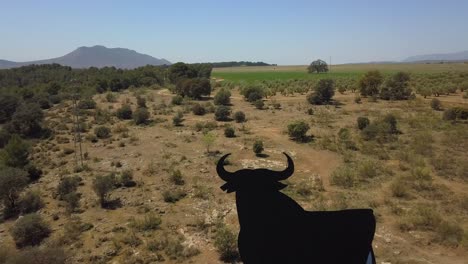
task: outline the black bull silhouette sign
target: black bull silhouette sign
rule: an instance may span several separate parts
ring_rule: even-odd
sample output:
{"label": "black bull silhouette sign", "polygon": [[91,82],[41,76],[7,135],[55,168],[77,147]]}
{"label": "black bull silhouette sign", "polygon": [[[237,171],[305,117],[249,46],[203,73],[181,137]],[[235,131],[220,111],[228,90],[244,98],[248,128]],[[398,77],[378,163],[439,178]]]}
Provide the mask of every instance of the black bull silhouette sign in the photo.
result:
{"label": "black bull silhouette sign", "polygon": [[223,166],[228,154],[221,157],[217,164],[217,172],[220,178],[226,182],[220,189],[229,192],[236,192],[236,203],[240,227],[238,246],[242,261],[247,264],[256,263],[283,263],[358,264],[375,263],[372,247],[376,224],[372,209],[361,209],[334,211],[306,211],[293,199],[279,191],[287,186],[279,181],[281,181],[291,177],[294,171],[294,162],[285,152],[289,164],[284,171],[274,171],[266,169],[242,169],[235,172],[227,172]]}

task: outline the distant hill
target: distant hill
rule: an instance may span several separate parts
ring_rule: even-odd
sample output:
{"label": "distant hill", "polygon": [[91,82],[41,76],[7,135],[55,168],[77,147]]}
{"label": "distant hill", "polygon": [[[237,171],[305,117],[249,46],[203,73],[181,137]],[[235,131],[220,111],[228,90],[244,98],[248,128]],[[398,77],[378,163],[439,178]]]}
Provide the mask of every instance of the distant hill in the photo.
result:
{"label": "distant hill", "polygon": [[66,66],[69,66],[73,68],[83,68],[96,67],[100,68],[108,66],[113,66],[117,68],[127,69],[131,69],[147,65],[170,65],[171,63],[164,59],[158,59],[148,55],[139,53],[133,50],[122,48],[105,48],[107,47],[97,45],[92,47],[81,47],[61,57],[51,59],[25,62],[15,62],[3,60],[0,60],[0,69],[11,68],[34,64],[50,64],[55,63]]}
{"label": "distant hill", "polygon": [[448,61],[446,62],[455,61],[467,61],[468,59],[468,51],[463,51],[459,52],[452,53],[436,54],[432,54],[413,56],[407,58],[402,62],[441,62]]}

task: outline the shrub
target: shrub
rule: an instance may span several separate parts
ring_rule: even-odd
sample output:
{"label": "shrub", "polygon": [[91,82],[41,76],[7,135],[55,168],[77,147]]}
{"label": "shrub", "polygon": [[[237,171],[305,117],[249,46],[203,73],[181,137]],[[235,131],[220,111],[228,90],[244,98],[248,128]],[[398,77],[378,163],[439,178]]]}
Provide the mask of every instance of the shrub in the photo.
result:
{"label": "shrub", "polygon": [[264,104],[263,100],[260,99],[254,102],[254,106],[258,109],[263,109],[264,105]]}
{"label": "shrub", "polygon": [[207,113],[214,113],[216,109],[216,107],[210,102],[206,102],[204,105],[205,108]]}
{"label": "shrub", "polygon": [[150,114],[146,108],[138,108],[133,114],[133,119],[136,125],[143,125],[148,123],[148,120],[150,116]]}
{"label": "shrub", "polygon": [[192,106],[192,110],[193,114],[198,115],[204,115],[206,112],[206,110],[201,104],[197,103],[196,103]]}
{"label": "shrub", "polygon": [[361,96],[374,96],[378,94],[379,92],[379,88],[383,81],[383,77],[381,73],[379,71],[375,70],[376,71],[371,71],[367,72],[364,76],[361,77],[358,83],[359,88]]}
{"label": "shrub", "polygon": [[439,99],[435,98],[431,100],[431,108],[437,111],[441,110],[441,103]]}
{"label": "shrub", "polygon": [[214,142],[216,139],[216,135],[210,132],[204,134],[202,140],[207,149],[207,153],[210,153],[210,148],[214,143]]}
{"label": "shrub", "polygon": [[27,173],[20,169],[8,167],[0,168],[0,198],[3,202],[5,208],[3,215],[5,219],[16,213],[17,207],[17,203],[21,190],[26,186],[28,182]]}
{"label": "shrub", "polygon": [[436,230],[437,236],[437,241],[441,243],[446,245],[455,247],[459,245],[462,241],[464,233],[464,231],[462,227],[458,224],[454,222],[452,222],[442,221],[438,226]]}
{"label": "shrub", "polygon": [[404,198],[409,196],[408,184],[404,180],[402,177],[396,179],[391,183],[390,188],[392,195],[393,196],[399,198]]}
{"label": "shrub", "polygon": [[322,104],[326,104],[329,103],[334,95],[334,81],[331,79],[322,79],[316,84],[314,93],[307,96],[307,99],[309,103],[318,105]]}
{"label": "shrub", "polygon": [[172,170],[170,176],[170,180],[173,184],[178,185],[184,185],[185,183],[185,179],[184,181],[183,176],[180,170],[176,169],[174,170]]}
{"label": "shrub", "polygon": [[238,111],[234,113],[234,118],[237,123],[240,123],[245,122],[246,118],[245,114],[243,113],[245,112],[239,111]]}
{"label": "shrub", "polygon": [[119,119],[125,120],[132,119],[132,116],[133,112],[130,106],[131,105],[125,104],[123,106],[117,110],[116,115]]}
{"label": "shrub", "polygon": [[43,111],[38,104],[32,103],[23,103],[18,107],[13,115],[12,114],[11,122],[6,125],[5,127],[10,133],[14,134],[18,134],[24,137],[35,137],[39,136],[42,130],[41,124],[44,117]]}
{"label": "shrub", "polygon": [[313,108],[309,108],[307,111],[308,116],[309,115],[313,115],[314,113],[314,109]]}
{"label": "shrub", "polygon": [[339,167],[331,174],[331,178],[330,180],[331,184],[339,186],[345,188],[350,188],[354,187],[357,181],[357,178],[355,174],[353,169],[348,166],[344,165]]}
{"label": "shrub", "polygon": [[370,120],[366,117],[358,117],[357,121],[358,129],[361,130],[365,129],[370,123]]}
{"label": "shrub", "polygon": [[391,113],[384,116],[383,121],[384,123],[388,124],[389,128],[388,133],[392,134],[396,134],[399,132],[397,128],[397,121],[396,117],[392,114]]}
{"label": "shrub", "polygon": [[219,92],[215,95],[214,100],[214,104],[217,105],[228,105],[230,104],[230,100],[231,92],[228,90],[223,88],[218,91]]}
{"label": "shrub", "polygon": [[133,180],[133,173],[132,171],[127,169],[127,170],[122,171],[119,178],[119,185],[127,187],[131,187],[135,185],[135,183]]}
{"label": "shrub", "polygon": [[11,230],[11,235],[12,235],[16,245],[19,249],[27,246],[35,246],[40,244],[51,232],[49,225],[45,223],[39,215],[34,213],[32,214],[28,214],[17,220],[15,224]]}
{"label": "shrub", "polygon": [[107,92],[105,96],[107,102],[112,103],[116,102],[117,100],[117,98],[115,94],[111,92]]}
{"label": "shrub", "polygon": [[226,127],[224,131],[224,135],[229,138],[231,138],[235,137],[235,131],[233,127]]}
{"label": "shrub", "polygon": [[346,91],[346,87],[341,85],[341,86],[338,87],[338,91],[340,94],[344,94]]}
{"label": "shrub", "polygon": [[380,91],[380,95],[381,99],[388,100],[404,100],[408,99],[412,92],[411,88],[409,86],[410,77],[408,73],[401,72],[397,72],[397,73],[387,79],[387,80],[382,87]]}
{"label": "shrub", "polygon": [[81,109],[95,109],[96,107],[96,102],[91,98],[86,98],[81,100],[80,100],[78,104],[78,108]]}
{"label": "shrub", "polygon": [[36,212],[42,208],[43,208],[44,204],[38,192],[32,191],[27,191],[23,196],[20,201],[20,212],[23,214],[27,214]]}
{"label": "shrub", "polygon": [[20,251],[14,255],[8,258],[6,263],[11,264],[28,264],[32,263],[37,264],[62,264],[67,263],[68,256],[63,249],[59,248],[50,248],[46,247],[42,248],[36,247],[32,247],[30,248],[26,248]]}
{"label": "shrub", "polygon": [[80,182],[81,181],[79,177],[75,176],[71,176],[71,177],[63,177],[57,187],[57,194],[60,200],[63,200],[66,195],[75,192]]}
{"label": "shrub", "polygon": [[12,135],[7,144],[4,148],[2,152],[0,157],[2,162],[5,166],[21,168],[25,167],[29,162],[28,158],[30,150],[30,145],[22,139],[17,135]]}
{"label": "shrub", "polygon": [[354,101],[356,104],[360,104],[362,101],[361,97],[360,96],[356,96],[354,99]]}
{"label": "shrub", "polygon": [[105,126],[99,126],[94,129],[94,134],[95,132],[96,137],[102,139],[110,137],[110,132],[111,132],[110,128],[109,128]]}
{"label": "shrub", "polygon": [[254,102],[263,98],[264,96],[264,90],[262,87],[258,86],[247,86],[241,90],[241,93],[247,101],[252,102]]}
{"label": "shrub", "polygon": [[177,82],[175,89],[175,92],[179,95],[186,97],[185,96],[196,99],[200,99],[201,97],[205,95],[209,95],[211,92],[211,85],[209,79],[205,78],[192,78],[190,79],[183,79]]}
{"label": "shrub", "polygon": [[10,121],[17,108],[20,104],[19,99],[16,97],[8,95],[0,95],[0,105],[3,107],[0,107],[0,124]]}
{"label": "shrub", "polygon": [[146,105],[146,99],[140,96],[138,96],[136,97],[138,108],[144,108],[148,107]]}
{"label": "shrub", "polygon": [[185,191],[176,189],[177,190],[167,190],[163,192],[163,198],[165,202],[170,203],[174,203],[180,200],[186,196],[186,192]]}
{"label": "shrub", "polygon": [[288,128],[288,133],[290,137],[294,140],[298,140],[299,141],[303,140],[306,136],[307,131],[310,129],[310,126],[306,123],[303,121],[296,121],[294,122],[289,124],[287,128]]}
{"label": "shrub", "polygon": [[226,227],[222,227],[217,229],[215,240],[214,244],[217,250],[220,255],[220,259],[225,262],[234,263],[238,260],[240,256],[238,250],[237,244],[237,240],[235,234]]}
{"label": "shrub", "polygon": [[106,205],[109,192],[113,189],[115,183],[114,179],[115,178],[110,175],[106,176],[96,176],[93,181],[92,186],[92,187],[94,191],[98,197],[101,205],[101,207],[105,207]]}
{"label": "shrub", "polygon": [[172,97],[171,103],[175,105],[181,105],[183,102],[183,97],[179,95],[175,95],[177,96]]}
{"label": "shrub", "polygon": [[230,116],[231,112],[230,108],[226,106],[219,106],[216,108],[215,115],[215,120],[220,121],[228,121]]}
{"label": "shrub", "polygon": [[76,211],[80,204],[80,201],[81,195],[73,191],[63,196],[62,200],[66,202],[66,209],[68,213],[72,213]]}
{"label": "shrub", "polygon": [[144,219],[139,221],[134,219],[130,222],[130,226],[140,231],[144,231],[155,230],[159,229],[162,222],[161,218],[155,214],[151,213],[146,215],[145,215]]}
{"label": "shrub", "polygon": [[172,120],[173,120],[174,127],[175,126],[181,126],[183,121],[183,113],[179,111],[175,114],[175,115]]}
{"label": "shrub", "polygon": [[256,140],[253,145],[253,150],[256,155],[260,155],[263,151],[264,150],[263,143],[261,140]]}

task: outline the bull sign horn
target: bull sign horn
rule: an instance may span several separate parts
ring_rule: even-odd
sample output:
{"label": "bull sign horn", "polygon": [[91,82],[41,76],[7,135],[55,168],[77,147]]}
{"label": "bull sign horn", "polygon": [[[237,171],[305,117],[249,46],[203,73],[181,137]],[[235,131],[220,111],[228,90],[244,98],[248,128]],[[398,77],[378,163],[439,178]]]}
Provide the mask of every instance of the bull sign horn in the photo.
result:
{"label": "bull sign horn", "polygon": [[[294,163],[292,159],[289,155],[284,152],[283,153],[287,158],[288,164],[286,169],[282,171],[271,171],[275,180],[279,181],[284,180],[288,178],[293,174],[294,170]],[[224,164],[225,160],[230,154],[231,153],[227,154],[226,154],[219,159],[216,169],[218,174],[220,178],[227,182],[231,180],[234,173],[229,172],[224,169]]]}

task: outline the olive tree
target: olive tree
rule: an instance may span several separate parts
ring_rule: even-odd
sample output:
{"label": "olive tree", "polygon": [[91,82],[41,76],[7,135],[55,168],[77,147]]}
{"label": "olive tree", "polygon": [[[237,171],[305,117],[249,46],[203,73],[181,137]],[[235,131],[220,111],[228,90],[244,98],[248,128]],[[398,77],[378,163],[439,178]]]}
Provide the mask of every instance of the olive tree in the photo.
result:
{"label": "olive tree", "polygon": [[312,73],[316,72],[317,73],[321,73],[328,72],[328,66],[326,62],[322,60],[319,59],[314,61],[308,66],[308,73]]}

